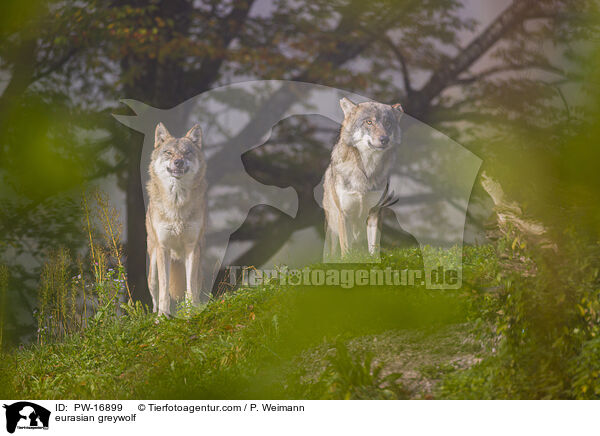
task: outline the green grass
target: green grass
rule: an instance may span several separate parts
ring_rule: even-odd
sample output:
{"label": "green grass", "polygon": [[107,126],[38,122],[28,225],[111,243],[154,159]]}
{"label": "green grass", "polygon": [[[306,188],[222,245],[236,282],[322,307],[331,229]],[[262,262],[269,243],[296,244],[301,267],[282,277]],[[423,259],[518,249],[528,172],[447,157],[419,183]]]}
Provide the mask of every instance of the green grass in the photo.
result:
{"label": "green grass", "polygon": [[[61,341],[29,346],[22,350],[3,355],[0,365],[0,396],[8,398],[57,399],[147,399],[332,398],[417,398],[437,395],[437,386],[441,378],[472,365],[465,356],[477,360],[479,355],[486,355],[488,336],[480,340],[470,330],[485,321],[473,316],[474,304],[481,305],[479,287],[494,286],[497,264],[493,247],[464,247],[464,287],[455,291],[428,290],[421,286],[395,288],[383,286],[346,288],[319,286],[280,286],[276,281],[254,288],[243,289],[198,309],[184,308],[176,319],[156,321],[156,317],[138,309],[119,319],[96,323],[82,332],[71,335]],[[408,249],[383,256],[382,267],[416,268],[422,261],[416,251]]]}

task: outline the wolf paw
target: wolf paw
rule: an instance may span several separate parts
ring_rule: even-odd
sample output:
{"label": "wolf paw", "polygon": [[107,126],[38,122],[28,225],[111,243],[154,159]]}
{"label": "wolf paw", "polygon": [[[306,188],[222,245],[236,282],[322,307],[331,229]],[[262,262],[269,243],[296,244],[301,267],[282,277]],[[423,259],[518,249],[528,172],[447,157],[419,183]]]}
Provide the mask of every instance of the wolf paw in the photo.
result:
{"label": "wolf paw", "polygon": [[173,317],[171,314],[167,313],[159,313],[154,321],[155,324],[157,325],[161,323],[161,321],[163,321],[173,319]]}

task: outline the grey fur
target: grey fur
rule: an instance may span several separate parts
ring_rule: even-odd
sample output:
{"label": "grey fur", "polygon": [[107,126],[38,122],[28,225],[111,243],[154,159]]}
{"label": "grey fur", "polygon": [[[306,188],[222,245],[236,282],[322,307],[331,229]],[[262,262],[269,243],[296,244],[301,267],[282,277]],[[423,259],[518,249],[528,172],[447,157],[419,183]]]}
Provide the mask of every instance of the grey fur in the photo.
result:
{"label": "grey fur", "polygon": [[150,261],[148,280],[154,308],[159,314],[170,315],[171,297],[178,299],[184,296],[196,304],[199,300],[199,286],[201,286],[200,261],[203,238],[206,226],[206,165],[202,150],[202,136],[200,127],[196,125],[182,138],[176,138],[171,135],[163,124],[158,123],[155,133],[155,143],[149,170],[150,177],[147,187],[149,202],[146,218],[147,244]]}
{"label": "grey fur", "polygon": [[355,104],[346,98],[342,98],[339,103],[344,113],[344,120],[341,127],[339,139],[332,151],[331,161],[325,173],[323,206],[325,211],[327,223],[327,237],[325,249],[325,260],[332,260],[344,256],[355,246],[366,238],[368,251],[374,255],[378,253],[379,245],[379,221],[382,197],[388,197],[387,187],[391,170],[395,163],[397,145],[401,142],[400,119],[403,113],[400,105],[391,106],[375,102]]}

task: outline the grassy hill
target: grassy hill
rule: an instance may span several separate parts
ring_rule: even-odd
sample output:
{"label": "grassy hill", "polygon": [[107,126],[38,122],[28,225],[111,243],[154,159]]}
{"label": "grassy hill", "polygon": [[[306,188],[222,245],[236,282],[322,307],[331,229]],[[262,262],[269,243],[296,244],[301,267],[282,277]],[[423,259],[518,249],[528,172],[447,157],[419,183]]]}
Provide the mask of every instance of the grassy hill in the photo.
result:
{"label": "grassy hill", "polygon": [[[386,286],[343,288],[322,286],[282,286],[275,280],[257,287],[244,288],[199,308],[181,307],[175,319],[158,319],[141,307],[129,306],[126,316],[100,318],[81,333],[72,334],[62,340],[28,347],[2,357],[0,396],[7,398],[80,398],[84,399],[181,398],[277,398],[432,398],[437,396],[439,383],[449,374],[466,370],[492,353],[492,335],[481,317],[484,288],[494,286],[497,264],[495,252],[491,246],[466,247],[464,255],[464,284],[462,289],[454,291],[428,290],[421,286],[391,287]],[[410,267],[420,262],[417,251],[408,249],[385,255],[382,266]]]}

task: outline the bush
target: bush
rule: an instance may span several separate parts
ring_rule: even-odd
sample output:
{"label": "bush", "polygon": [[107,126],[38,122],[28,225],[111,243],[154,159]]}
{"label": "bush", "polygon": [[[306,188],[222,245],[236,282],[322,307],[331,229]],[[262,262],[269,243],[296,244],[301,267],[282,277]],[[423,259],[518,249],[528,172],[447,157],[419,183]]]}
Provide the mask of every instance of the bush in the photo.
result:
{"label": "bush", "polygon": [[[506,259],[500,275],[501,291],[491,304],[483,306],[495,325],[495,334],[498,340],[497,355],[463,373],[450,375],[442,387],[442,395],[449,398],[502,398],[509,399],[572,398],[593,397],[599,391],[597,378],[599,366],[593,359],[598,356],[598,338],[600,334],[600,313],[598,265],[598,246],[587,244],[568,230],[562,237],[559,251],[524,246],[516,247],[512,244],[498,244],[511,252],[500,253]],[[528,271],[522,270],[524,264]]]}

